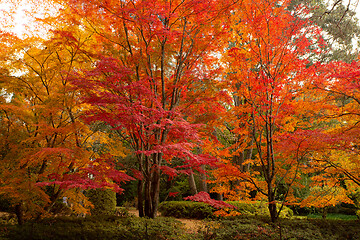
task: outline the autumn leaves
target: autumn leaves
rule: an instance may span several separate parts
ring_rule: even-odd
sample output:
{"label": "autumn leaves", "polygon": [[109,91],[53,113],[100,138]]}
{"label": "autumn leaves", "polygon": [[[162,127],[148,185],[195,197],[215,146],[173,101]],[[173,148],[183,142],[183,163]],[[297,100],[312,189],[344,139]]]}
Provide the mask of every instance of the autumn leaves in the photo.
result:
{"label": "autumn leaves", "polygon": [[[7,94],[12,94],[10,100],[3,95],[1,105],[1,177],[0,193],[6,193],[15,204],[25,205],[29,210],[34,202],[41,208],[29,211],[30,215],[41,215],[50,212],[55,202],[65,195],[84,200],[81,189],[104,187],[121,191],[117,184],[137,178],[138,184],[138,203],[140,216],[156,217],[159,200],[160,179],[165,175],[187,174],[191,171],[202,172],[202,165],[211,165],[209,173],[216,190],[229,199],[266,198],[273,222],[280,214],[274,203],[298,203],[307,197],[296,194],[307,178],[323,176],[336,185],[337,173],[328,171],[342,166],[342,181],[358,179],[354,164],[357,160],[354,150],[358,144],[355,136],[357,109],[356,66],[336,63],[317,62],[316,57],[320,53],[324,43],[320,30],[298,11],[296,16],[287,9],[289,1],[197,1],[193,0],[171,1],[96,1],[73,0],[63,2],[57,23],[44,20],[54,28],[47,40],[31,38],[25,46],[20,40],[12,41],[13,36],[3,34],[4,48],[2,55],[2,87]],[[342,145],[326,159],[318,146],[331,148],[332,144]],[[349,139],[352,145],[340,144],[340,138],[333,138],[335,132]],[[338,155],[348,164],[337,163],[333,157]],[[31,186],[32,191],[15,191],[19,188]],[[329,74],[329,68],[342,74]],[[85,211],[79,205],[77,211]]]}

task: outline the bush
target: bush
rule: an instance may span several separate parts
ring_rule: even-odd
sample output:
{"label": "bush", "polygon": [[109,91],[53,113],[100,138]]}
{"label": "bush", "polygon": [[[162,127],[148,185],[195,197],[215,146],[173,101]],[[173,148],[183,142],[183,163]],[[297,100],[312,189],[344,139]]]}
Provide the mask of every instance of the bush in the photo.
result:
{"label": "bush", "polygon": [[[264,216],[268,216],[270,215],[267,202],[257,201],[246,202],[234,201],[233,201],[226,202],[238,208],[235,210],[242,214],[247,214]],[[290,218],[294,215],[292,210],[288,207],[284,205],[280,213],[280,217],[283,218]],[[279,203],[276,208],[279,209],[281,205]]]}
{"label": "bush", "polygon": [[197,233],[188,233],[182,223],[172,218],[159,217],[155,219],[149,219],[133,217],[103,216],[89,216],[85,218],[65,217],[61,217],[50,219],[45,219],[39,222],[28,222],[22,226],[12,225],[0,226],[0,240],[20,240],[25,239],[30,240],[41,239],[45,240],[49,239],[54,240],[72,240],[83,239],[90,240],[101,239],[105,240],[112,239],[130,239],[135,240],[140,239],[155,240],[159,239],[180,240],[198,240],[203,239],[226,240],[242,239],[257,240],[282,239],[303,240],[327,240],[356,239],[360,234],[359,221],[323,220],[291,219],[280,219],[275,223],[271,223],[270,218],[262,216],[256,216],[244,215],[232,220],[227,219],[206,221],[202,221],[204,228],[199,229]]}
{"label": "bush", "polygon": [[142,239],[154,240],[163,239],[190,239],[190,235],[185,233],[182,223],[172,218],[165,218],[149,219],[133,217],[123,218],[125,217],[107,216],[92,216],[84,218],[64,217],[52,219],[47,219],[37,223],[27,223],[21,226],[9,226],[8,232],[3,239],[20,240],[26,239],[29,240],[41,239],[62,240],[75,240],[82,239],[92,240],[135,239],[133,240]]}
{"label": "bush", "polygon": [[[214,212],[218,210],[205,203],[200,202],[182,201],[168,201],[160,203],[159,208],[160,213],[164,216],[170,216],[178,218],[193,218],[197,219],[212,218],[216,218]],[[268,206],[266,202],[246,202],[233,201],[229,202],[226,202],[238,208],[233,210],[241,214],[256,215],[265,216],[269,216]],[[285,206],[284,206],[280,214],[280,217],[285,218],[289,218],[293,216],[293,213],[291,209]]]}
{"label": "bush", "polygon": [[275,223],[271,223],[270,217],[248,216],[242,216],[231,220],[225,219],[218,221],[212,221],[208,223],[205,229],[199,232],[198,239],[232,240],[237,239],[260,240],[278,239],[305,240],[326,240],[359,239],[356,237],[360,236],[360,228],[358,227],[359,221],[345,221],[323,220],[318,220],[280,219]]}
{"label": "bush", "polygon": [[95,206],[92,210],[91,208],[91,214],[94,215],[111,215],[115,213],[116,207],[116,193],[109,189],[90,189],[86,194],[90,202]]}
{"label": "bush", "polygon": [[159,212],[160,212],[162,216],[170,216],[178,218],[186,218],[203,219],[207,218],[214,217],[213,212],[217,210],[216,209],[205,203],[200,202],[182,201],[166,201],[159,204]]}

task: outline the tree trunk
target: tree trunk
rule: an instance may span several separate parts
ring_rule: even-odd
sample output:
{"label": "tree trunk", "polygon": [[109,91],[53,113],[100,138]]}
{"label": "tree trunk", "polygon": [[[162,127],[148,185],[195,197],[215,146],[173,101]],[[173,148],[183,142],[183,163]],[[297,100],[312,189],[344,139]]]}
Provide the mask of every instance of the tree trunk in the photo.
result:
{"label": "tree trunk", "polygon": [[17,217],[18,223],[19,225],[23,225],[24,223],[24,219],[23,215],[24,216],[23,204],[22,202],[18,204],[15,207],[15,213]]}
{"label": "tree trunk", "polygon": [[328,210],[328,207],[324,207],[322,210],[322,219],[326,219],[327,214]]}
{"label": "tree trunk", "polygon": [[151,194],[150,192],[151,200],[151,209],[150,213],[148,217],[153,218],[155,218],[157,215],[157,211],[159,203],[160,184],[160,168],[158,167],[157,166],[152,175],[153,176],[151,184]]}
{"label": "tree trunk", "polygon": [[139,180],[138,183],[137,193],[138,197],[138,205],[139,217],[143,217],[145,216],[144,211],[144,200],[143,195],[144,189],[144,185],[142,180]]}
{"label": "tree trunk", "polygon": [[191,195],[194,195],[198,193],[197,190],[196,184],[195,181],[193,172],[191,171],[189,175],[188,174],[188,179],[190,190]]}
{"label": "tree trunk", "polygon": [[[155,218],[157,214],[158,206],[159,202],[160,182],[160,160],[162,157],[161,153],[159,154],[154,154],[152,157],[155,163],[154,163],[152,168],[150,168],[149,159],[146,159],[144,167],[146,171],[145,177],[141,182],[141,184],[139,180],[138,191],[138,198],[139,212],[139,216],[144,217]],[[144,207],[142,205],[144,201]]]}
{"label": "tree trunk", "polygon": [[150,217],[151,213],[152,206],[151,205],[151,193],[150,195],[151,187],[151,181],[148,176],[145,181],[144,197],[145,209],[145,215],[146,217]]}
{"label": "tree trunk", "polygon": [[218,194],[217,192],[215,196],[216,200],[223,201],[223,195],[219,193]]}
{"label": "tree trunk", "polygon": [[200,183],[199,187],[200,191],[207,192],[208,192],[207,184],[206,180],[207,180],[205,172],[206,171],[205,166],[204,164],[202,167],[201,165],[201,167],[204,172],[201,172],[200,175]]}
{"label": "tree trunk", "polygon": [[271,187],[268,188],[270,188],[268,192],[268,201],[269,205],[268,207],[270,214],[271,220],[272,222],[276,222],[278,216],[276,207],[275,196],[274,192],[273,192]]}

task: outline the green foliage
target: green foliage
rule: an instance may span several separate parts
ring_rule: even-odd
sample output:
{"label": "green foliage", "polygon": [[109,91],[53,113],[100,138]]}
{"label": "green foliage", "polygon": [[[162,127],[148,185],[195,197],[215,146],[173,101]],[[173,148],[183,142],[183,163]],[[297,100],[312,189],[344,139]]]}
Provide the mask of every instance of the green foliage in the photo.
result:
{"label": "green foliage", "polygon": [[[326,219],[337,220],[354,220],[358,219],[356,215],[350,215],[335,213],[329,213],[326,215]],[[308,217],[306,218],[316,219],[320,219],[322,218],[322,214],[310,214],[306,216]]]}
{"label": "green foliage", "polygon": [[[159,206],[159,210],[163,216],[170,216],[180,218],[193,218],[198,219],[211,218],[215,218],[214,212],[218,209],[214,208],[205,203],[200,202],[180,201],[168,201],[166,202],[162,202]],[[268,206],[266,202],[255,202],[247,203],[235,201],[230,201],[226,202],[237,207],[234,211],[236,211],[242,214],[251,215],[269,216]],[[293,212],[289,207],[284,206],[280,214],[280,217],[285,218],[289,218],[293,216]]]}
{"label": "green foliage", "polygon": [[93,210],[92,208],[91,210],[91,214],[94,215],[110,215],[115,213],[116,207],[116,193],[109,189],[104,189],[106,190],[100,189],[90,189],[86,194],[88,198],[94,206]]}
{"label": "green foliage", "polygon": [[342,60],[348,62],[354,61],[357,57],[356,44],[360,35],[360,28],[356,14],[352,6],[348,10],[348,7],[340,1],[308,0],[292,0],[289,7],[291,11],[297,6],[303,4],[311,9],[312,18],[311,19],[313,23],[321,27],[324,32],[325,32],[324,37],[327,43],[328,43],[327,50],[322,53],[322,59],[326,61],[333,60]]}
{"label": "green foliage", "polygon": [[154,219],[149,219],[133,217],[103,216],[89,216],[85,218],[61,217],[50,219],[45,219],[39,222],[28,222],[22,226],[16,225],[0,225],[0,240],[18,240],[22,239],[33,240],[37,239],[66,240],[84,239],[88,240],[105,239],[142,239],[153,240],[158,239],[201,240],[205,239],[224,240],[244,239],[253,240],[269,240],[273,239],[304,240],[329,240],[356,239],[360,234],[359,221],[325,220],[291,219],[280,219],[275,223],[271,223],[270,217],[244,215],[233,220],[223,219],[215,221],[202,221],[204,227],[195,232],[189,233],[184,227],[182,223],[172,218],[161,217]]}
{"label": "green foliage", "polygon": [[329,240],[352,239],[356,239],[357,236],[360,236],[360,230],[358,226],[358,221],[342,221],[318,220],[280,219],[277,223],[272,223],[268,217],[247,216],[249,215],[230,220],[226,219],[224,220],[208,222],[206,227],[200,234],[202,235],[202,239],[210,239],[229,240],[238,239],[259,240],[280,239],[303,240]]}
{"label": "green foliage", "polygon": [[[188,176],[186,175],[180,175],[176,177],[173,180],[169,181],[166,178],[163,182],[164,188],[166,191],[161,194],[161,199],[165,201],[167,201],[164,199],[167,199],[173,201],[180,201],[185,197],[190,196],[192,195],[190,189],[189,185]],[[174,196],[169,196],[170,191],[171,192],[176,192],[180,193]]]}
{"label": "green foliage", "polygon": [[[249,203],[249,202],[230,201],[226,203],[228,203],[238,208],[235,210],[243,214],[259,215],[264,216],[269,216],[269,213],[268,204],[265,202],[258,201]],[[294,215],[292,210],[289,208],[285,206],[284,205],[280,213],[280,217],[283,218],[290,218]],[[280,208],[280,204],[278,204],[277,206],[278,210]]]}
{"label": "green foliage", "polygon": [[81,239],[94,240],[103,239],[101,240],[126,239],[146,239],[150,240],[167,239],[188,239],[187,235],[184,232],[182,225],[179,221],[169,218],[157,218],[157,220],[131,217],[126,218],[113,216],[98,216],[94,217],[81,218],[74,218],[66,217],[44,220],[38,223],[28,223],[22,226],[10,226],[4,239],[21,240],[25,239],[30,240],[40,239],[63,240],[76,240]]}
{"label": "green foliage", "polygon": [[117,216],[125,217],[129,217],[130,216],[129,213],[128,209],[125,207],[116,207],[115,214]]}
{"label": "green foliage", "polygon": [[182,201],[168,201],[160,203],[159,207],[159,211],[162,215],[163,216],[169,216],[179,218],[187,218],[202,219],[214,217],[213,213],[216,209],[205,203],[200,202]]}
{"label": "green foliage", "polygon": [[117,206],[124,206],[130,203],[131,203],[132,206],[130,207],[133,207],[135,200],[137,197],[137,181],[129,181],[129,182],[122,184],[121,187],[122,188],[124,189],[124,193],[118,194],[116,194]]}

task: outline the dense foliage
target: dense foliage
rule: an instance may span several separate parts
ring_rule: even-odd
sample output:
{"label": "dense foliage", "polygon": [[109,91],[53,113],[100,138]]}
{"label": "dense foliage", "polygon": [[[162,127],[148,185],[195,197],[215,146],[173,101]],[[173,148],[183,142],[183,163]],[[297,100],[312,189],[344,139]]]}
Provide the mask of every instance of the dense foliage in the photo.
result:
{"label": "dense foliage", "polygon": [[[330,11],[323,2],[288,0],[152,0],[43,0],[34,2],[35,6],[42,5],[47,12],[42,15],[33,8],[28,11],[36,28],[23,35],[12,34],[9,19],[0,19],[0,196],[5,208],[15,213],[20,225],[34,219],[39,220],[59,213],[59,208],[65,207],[68,214],[82,215],[91,213],[96,214],[113,212],[115,204],[115,192],[122,195],[124,183],[131,197],[120,200],[137,207],[140,217],[156,218],[161,200],[186,199],[208,203],[200,212],[205,216],[214,206],[218,215],[238,215],[232,207],[222,201],[265,201],[266,205],[256,206],[263,211],[266,207],[273,223],[277,221],[288,205],[300,208],[317,207],[325,217],[329,207],[344,203],[359,207],[360,168],[359,147],[360,83],[360,66],[352,43],[358,35],[359,27],[348,8],[340,7],[341,1],[336,1]],[[112,193],[112,200],[107,204],[98,193]],[[349,28],[332,28],[347,20]],[[0,9],[11,20],[16,13]],[[22,0],[8,0],[14,9]]]}
{"label": "dense foliage", "polygon": [[[201,202],[177,201],[166,201],[161,203],[159,207],[159,211],[162,216],[166,216],[180,218],[204,219],[207,218],[233,217],[244,215],[249,216],[269,216],[269,210],[266,202],[243,202],[233,201],[227,202],[236,208],[227,208],[219,210],[217,208],[213,207],[208,204]],[[284,207],[280,213],[280,217],[285,218],[291,218],[293,215],[293,211],[287,207]]]}
{"label": "dense foliage", "polygon": [[64,218],[48,219],[38,223],[28,223],[22,226],[9,226],[5,228],[1,225],[0,232],[0,239],[5,240],[18,240],[27,239],[31,240],[40,239],[90,239],[135,239],[133,240],[142,239],[171,239],[190,240],[217,239],[221,240],[226,239],[251,239],[256,240],[283,239],[306,240],[327,240],[356,239],[360,232],[358,225],[358,221],[318,220],[294,219],[289,220],[283,219],[277,224],[271,223],[270,219],[265,217],[255,217],[247,216],[229,220],[210,221],[204,222],[203,228],[190,232],[184,228],[183,224],[177,220],[170,218],[166,218],[160,217],[155,220],[142,218],[103,217],[97,216],[89,218]]}
{"label": "dense foliage", "polygon": [[90,189],[86,194],[90,202],[94,205],[92,209],[91,210],[91,215],[111,215],[115,213],[116,207],[116,193],[112,191],[109,189]]}

